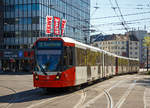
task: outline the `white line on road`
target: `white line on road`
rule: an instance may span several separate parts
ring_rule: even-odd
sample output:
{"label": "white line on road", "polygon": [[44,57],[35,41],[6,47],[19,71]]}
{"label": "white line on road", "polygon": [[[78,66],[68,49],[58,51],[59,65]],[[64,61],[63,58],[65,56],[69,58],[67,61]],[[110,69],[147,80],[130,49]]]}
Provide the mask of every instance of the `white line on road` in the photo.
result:
{"label": "white line on road", "polygon": [[146,94],[146,90],[145,88],[143,99],[144,104],[144,108],[146,108],[147,104],[146,106],[146,98],[145,100]]}
{"label": "white line on road", "polygon": [[79,108],[84,102],[86,98],[86,92],[82,91],[81,97],[77,104],[73,107],[75,108]]}
{"label": "white line on road", "polygon": [[[64,95],[61,96],[53,97],[52,97],[49,99],[45,99],[45,100],[31,105],[26,108],[33,108],[39,106],[48,102],[52,102],[54,100],[64,97]],[[75,94],[72,94],[67,97],[68,98],[69,98],[73,96]]]}
{"label": "white line on road", "polygon": [[136,81],[135,79],[133,84],[131,84],[131,85],[124,94],[115,106],[115,108],[120,108],[130,93],[134,87],[136,83]]}
{"label": "white line on road", "polygon": [[33,108],[38,106],[47,102],[49,102],[53,100],[59,98],[57,97],[55,98],[46,99],[45,101],[44,101],[34,104],[31,105],[26,108]]}
{"label": "white line on road", "polygon": [[150,106],[150,89],[148,88],[146,88],[144,92],[143,100],[144,102],[144,108],[149,108]]}

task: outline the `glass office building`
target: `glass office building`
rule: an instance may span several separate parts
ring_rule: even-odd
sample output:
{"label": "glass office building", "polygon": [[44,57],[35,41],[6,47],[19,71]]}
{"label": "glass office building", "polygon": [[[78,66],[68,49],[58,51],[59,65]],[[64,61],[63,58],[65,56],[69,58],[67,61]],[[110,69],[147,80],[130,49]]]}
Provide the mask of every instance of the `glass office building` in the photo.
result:
{"label": "glass office building", "polygon": [[15,71],[13,72],[19,71],[32,70],[34,66],[34,55],[32,49],[30,49],[37,38],[41,37],[45,37],[54,36],[52,35],[47,35],[46,32],[46,15],[59,17],[62,19],[66,19],[67,21],[66,27],[64,32],[64,36],[71,37],[79,41],[84,42],[89,39],[90,15],[90,0],[0,0],[0,37],[1,35],[0,42],[0,71]]}
{"label": "glass office building", "polygon": [[39,37],[46,37],[51,36],[46,34],[45,35],[46,19],[46,15],[59,17],[67,20],[66,28],[65,29],[64,36],[71,37],[79,41],[84,42],[85,42],[85,37],[89,37],[89,32],[90,20],[90,0],[3,0],[1,1],[2,3],[4,8],[3,17],[3,36],[4,42],[3,44],[10,48],[15,48],[19,46],[27,47],[31,47],[33,42]]}

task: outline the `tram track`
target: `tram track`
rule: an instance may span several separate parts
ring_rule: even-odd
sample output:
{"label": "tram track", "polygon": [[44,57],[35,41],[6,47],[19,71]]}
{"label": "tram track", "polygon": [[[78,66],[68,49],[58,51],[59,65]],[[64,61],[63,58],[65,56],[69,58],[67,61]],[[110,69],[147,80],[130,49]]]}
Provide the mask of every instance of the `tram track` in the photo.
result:
{"label": "tram track", "polygon": [[[92,86],[89,86],[85,88],[83,88],[70,94],[66,96],[67,95],[56,96],[58,97],[52,97],[39,102],[33,103],[26,108],[33,108],[40,107],[46,104],[54,104],[56,101],[57,99],[57,102],[60,101],[63,103],[63,102],[65,103],[66,101],[64,100],[70,99],[76,95],[80,95],[80,98],[74,106],[71,107],[76,108],[83,108],[90,107],[93,103],[100,98],[105,95],[107,99],[107,108],[114,108],[114,103],[112,98],[109,92],[114,88],[115,88],[122,84],[123,83],[124,83],[130,78],[126,78],[128,79],[120,80],[118,83],[116,79],[116,81],[112,83],[112,82],[108,85],[106,85],[111,87],[106,87],[106,88],[102,86],[101,90],[103,91],[98,95],[93,98],[94,99],[88,100],[87,99],[88,94],[87,92],[91,90],[94,90],[96,92],[94,89],[97,87],[101,87],[101,85],[98,86],[97,84]],[[132,90],[133,88],[135,86],[132,86]],[[114,86],[109,86],[112,85]],[[129,91],[128,93],[130,93]],[[124,102],[123,100],[122,102]],[[119,108],[118,106],[117,108]]]}
{"label": "tram track", "polygon": [[100,89],[106,89],[104,88],[103,87],[102,85],[98,86],[96,85],[98,84],[91,86],[93,87],[89,87],[82,89],[81,97],[77,104],[72,108],[84,108],[88,107],[94,103],[95,103],[95,101],[102,97],[104,95],[106,95],[106,98],[108,98],[108,104],[109,108],[114,108],[112,107],[113,105],[113,101],[109,93],[110,90],[115,87],[121,83],[122,83],[127,80],[124,80],[122,81],[117,82],[116,80],[113,84],[115,84],[106,90],[102,90],[102,93],[101,93],[92,99],[88,101],[85,103],[86,97],[87,97],[87,93],[89,90],[93,90],[97,87],[101,87],[102,86],[102,88]]}
{"label": "tram track", "polygon": [[108,108],[113,108],[113,101],[111,96],[108,91],[104,89],[104,93],[106,97],[108,102],[107,107]]}
{"label": "tram track", "polygon": [[[113,101],[110,94],[109,95],[110,90],[111,90],[116,87],[127,81],[128,78],[123,80],[117,81],[117,80],[112,82],[111,79],[109,82],[111,83],[107,83],[106,82],[107,86],[102,86],[106,84],[105,83],[103,84],[102,82],[102,85],[98,85],[98,83],[91,86],[86,87],[74,92],[67,94],[69,93],[62,94],[58,96],[55,96],[53,95],[49,97],[48,95],[48,97],[42,96],[46,98],[45,99],[43,98],[44,100],[37,101],[32,103],[25,108],[33,108],[40,107],[46,104],[51,104],[56,103],[56,99],[57,101],[61,101],[65,103],[67,101],[64,101],[72,98],[76,95],[77,97],[77,94],[80,95],[80,98],[74,106],[71,107],[76,108],[86,108],[87,106],[91,106],[94,102],[100,98],[105,95],[107,99],[107,108],[113,108]],[[17,101],[21,101],[26,100],[30,98],[33,98],[40,97],[35,94],[35,97],[30,95],[30,96],[27,94],[32,94],[33,91],[30,92],[32,93],[25,94],[24,98],[19,98],[22,97],[22,94],[18,94],[17,91],[11,88],[3,86],[0,86],[2,88],[4,88],[9,90],[14,94],[9,96],[11,96],[10,102],[9,100],[7,106],[6,103],[2,105],[6,105],[3,107],[2,108],[10,108],[13,104],[19,102]],[[98,91],[100,94],[94,97],[93,99],[89,100],[88,99],[88,92],[91,92],[92,89],[93,94],[95,91],[96,93],[98,89],[96,88],[100,88],[100,91]],[[104,91],[100,93],[101,90]],[[1,107],[1,104],[0,106]]]}
{"label": "tram track", "polygon": [[[113,89],[117,87],[123,83],[125,83],[130,77],[129,78],[122,80],[116,83],[116,82],[111,84],[114,85],[106,89],[104,88],[100,88],[103,89],[103,93],[102,91],[101,93],[90,100],[89,100],[85,103],[81,105],[80,103],[80,106],[80,107],[85,108],[90,106],[94,103],[100,98],[105,95],[107,99],[107,108],[113,108],[114,106],[114,103],[112,98],[109,92]],[[134,87],[136,82],[136,79],[135,81],[134,79],[133,84],[131,84],[127,90],[123,95],[122,98],[124,98],[119,100],[122,100],[117,103],[119,104],[115,106],[115,108],[120,108],[120,107],[127,97],[131,91]],[[95,88],[95,85],[94,87],[90,87],[86,90],[84,92],[88,91],[90,89]],[[82,103],[83,103],[83,100],[82,100],[79,102]],[[85,100],[84,97],[83,99]],[[81,98],[82,99],[82,95]]]}
{"label": "tram track", "polygon": [[16,98],[17,91],[16,90],[9,87],[4,86],[0,85],[0,88],[3,88],[11,91],[13,94],[10,100],[10,102],[9,100],[7,105],[5,104],[1,104],[0,107],[3,106],[3,108],[10,108],[14,103],[17,97]]}

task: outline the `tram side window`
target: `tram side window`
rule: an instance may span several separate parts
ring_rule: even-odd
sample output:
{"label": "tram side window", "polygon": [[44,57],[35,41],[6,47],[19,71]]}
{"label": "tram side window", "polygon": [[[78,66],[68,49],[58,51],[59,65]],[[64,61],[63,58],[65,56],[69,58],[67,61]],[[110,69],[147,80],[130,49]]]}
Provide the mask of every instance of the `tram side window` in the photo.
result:
{"label": "tram side window", "polygon": [[73,66],[73,49],[75,48],[71,47],[64,47],[64,66],[70,67]]}
{"label": "tram side window", "polygon": [[107,66],[109,65],[108,58],[109,57],[106,53],[104,56],[105,60],[104,61],[104,65]]}
{"label": "tram side window", "polygon": [[101,59],[101,55],[98,51],[96,54],[96,65],[100,65]]}
{"label": "tram side window", "polygon": [[76,58],[77,64],[77,66],[85,66],[86,62],[86,51],[84,49],[76,48],[77,53],[75,54],[77,54]]}

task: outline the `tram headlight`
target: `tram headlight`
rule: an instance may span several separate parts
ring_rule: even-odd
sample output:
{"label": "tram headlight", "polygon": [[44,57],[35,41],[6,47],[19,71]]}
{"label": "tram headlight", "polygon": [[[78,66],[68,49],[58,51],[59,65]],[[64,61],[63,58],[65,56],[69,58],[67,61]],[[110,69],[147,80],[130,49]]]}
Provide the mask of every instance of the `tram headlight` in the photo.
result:
{"label": "tram headlight", "polygon": [[60,78],[60,76],[56,76],[56,80],[59,80]]}
{"label": "tram headlight", "polygon": [[59,80],[61,76],[61,74],[60,73],[57,73],[56,78],[54,79]]}
{"label": "tram headlight", "polygon": [[35,79],[38,80],[39,80],[39,79],[38,75],[35,75]]}

